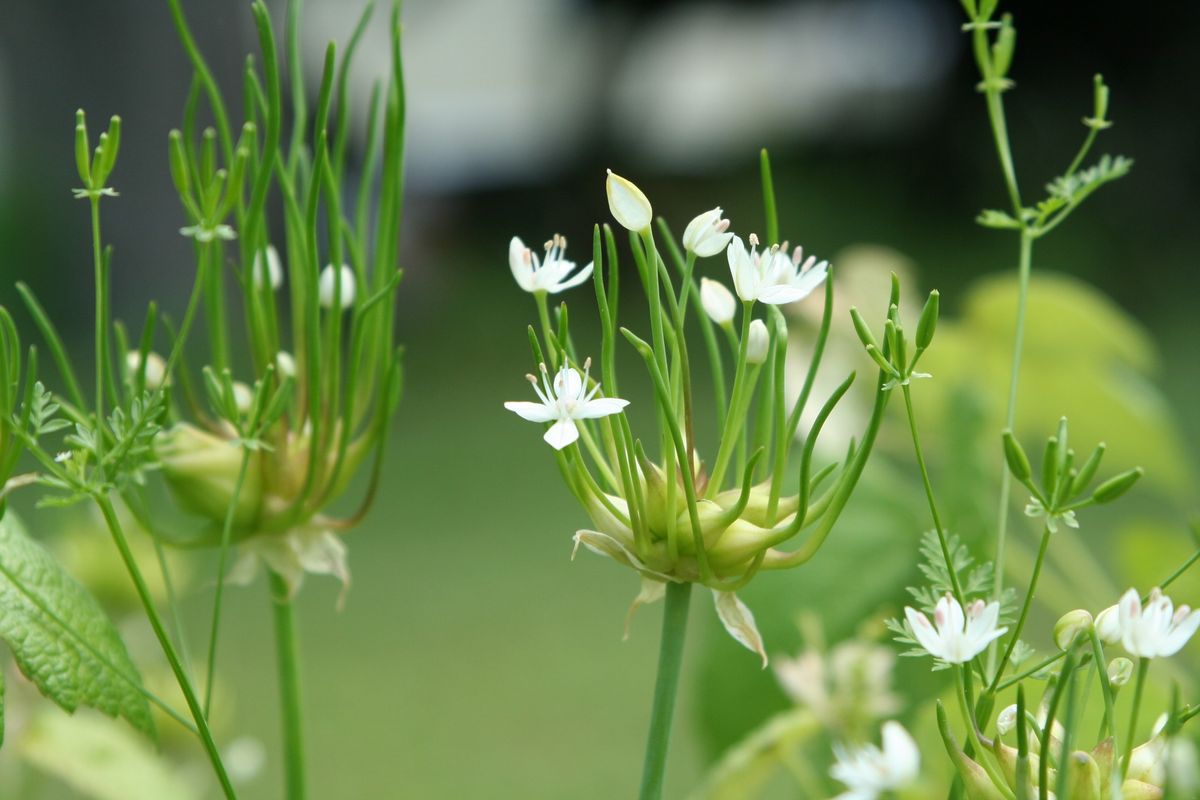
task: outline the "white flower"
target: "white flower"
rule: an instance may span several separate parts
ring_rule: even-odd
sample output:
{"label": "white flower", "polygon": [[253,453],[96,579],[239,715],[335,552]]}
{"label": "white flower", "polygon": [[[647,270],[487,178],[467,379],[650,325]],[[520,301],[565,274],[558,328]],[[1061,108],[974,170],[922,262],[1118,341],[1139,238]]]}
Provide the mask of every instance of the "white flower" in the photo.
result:
{"label": "white flower", "polygon": [[[161,388],[166,380],[166,361],[158,354],[150,350],[147,354],[144,375],[144,385],[146,389],[155,390]],[[133,380],[141,369],[141,353],[137,350],[129,350],[125,356],[125,364],[127,373],[131,381]]]}
{"label": "white flower", "polygon": [[654,214],[649,200],[637,186],[628,180],[608,170],[606,182],[606,190],[610,211],[617,222],[630,231],[639,232],[649,229]]}
{"label": "white flower", "polygon": [[985,649],[989,643],[1007,632],[1007,627],[997,627],[999,612],[999,603],[993,602],[985,605],[981,599],[969,604],[965,617],[962,607],[949,593],[938,601],[934,611],[934,624],[923,614],[909,607],[905,608],[906,617],[920,646],[934,657],[951,664],[961,664],[969,661]]}
{"label": "white flower", "polygon": [[1095,618],[1095,630],[1101,641],[1107,644],[1118,644],[1122,638],[1118,607],[1114,605],[1099,612]]}
{"label": "white flower", "polygon": [[1052,533],[1056,533],[1058,529],[1059,520],[1068,527],[1078,529],[1079,525],[1075,512],[1070,510],[1049,514],[1041,501],[1032,496],[1025,509],[1025,514],[1032,518],[1046,517],[1045,526]]}
{"label": "white flower", "polygon": [[296,366],[294,358],[291,354],[286,351],[280,351],[276,353],[275,364],[277,370],[281,377],[294,377],[296,373]]}
{"label": "white flower", "polygon": [[72,451],[60,451],[55,455],[54,460],[57,463],[64,463],[68,461],[72,456]]}
{"label": "white flower", "polygon": [[545,244],[545,257],[542,261],[515,235],[510,243],[509,252],[510,268],[520,288],[528,292],[545,292],[555,294],[581,284],[591,276],[593,269],[591,261],[574,276],[570,275],[575,269],[575,262],[564,259],[567,239],[555,233],[553,238]]}
{"label": "white flower", "polygon": [[817,262],[813,255],[804,260],[802,248],[797,247],[791,259],[786,255],[786,243],[782,246],[777,245],[757,253],[758,239],[752,233],[749,240],[752,248],[748,250],[740,238],[735,236],[727,248],[727,255],[736,292],[742,300],[778,305],[796,302],[806,297],[826,279],[829,266],[827,261]]}
{"label": "white flower", "polygon": [[540,388],[537,377],[528,374],[527,379],[531,382],[540,402],[509,401],[504,404],[505,408],[530,421],[540,423],[555,422],[544,434],[544,440],[557,450],[561,450],[577,440],[579,436],[576,420],[598,418],[619,413],[628,405],[628,401],[618,398],[596,397],[601,388],[598,383],[588,391],[587,371],[590,366],[590,358],[585,364],[585,372],[583,376],[575,369],[565,363],[551,383],[545,365],[541,365],[542,379]]}
{"label": "white flower", "polygon": [[180,234],[186,237],[194,238],[197,242],[206,243],[218,239],[227,241],[236,239],[236,235],[232,227],[226,224],[220,224],[210,227],[198,224],[184,227],[179,230]]}
{"label": "white flower", "polygon": [[240,546],[239,558],[230,571],[228,579],[232,584],[249,584],[255,576],[260,562],[284,579],[291,598],[299,589],[306,573],[332,575],[342,582],[341,604],[351,581],[347,562],[347,549],[340,537],[323,525],[318,516],[310,523],[283,533],[259,533],[248,538]]}
{"label": "white flower", "polygon": [[810,709],[825,727],[836,730],[863,719],[875,720],[896,713],[901,705],[900,700],[890,689],[895,656],[890,649],[867,641],[850,640],[838,644],[828,655],[812,648],[794,658],[777,658],[774,662],[775,673],[786,694],[795,702]]}
{"label": "white flower", "polygon": [[882,726],[882,748],[869,744],[850,750],[840,745],[834,745],[836,761],[829,772],[834,779],[846,785],[849,791],[839,794],[835,800],[874,800],[884,793],[902,789],[913,783],[919,773],[920,755],[916,743],[907,731],[896,721],[888,721]]}
{"label": "white flower", "polygon": [[751,364],[761,364],[766,360],[769,347],[769,334],[765,324],[762,320],[754,319],[749,326],[746,349],[746,361]]}
{"label": "white flower", "polygon": [[[356,292],[356,282],[353,270],[345,264],[341,265],[335,273],[334,267],[330,264],[323,269],[319,278],[318,295],[321,306],[325,308],[331,308],[336,299],[340,300],[340,309],[346,309],[353,305]],[[335,293],[340,291],[340,297],[335,298]],[[336,279],[341,286],[335,286]]]}
{"label": "white flower", "polygon": [[703,309],[713,322],[723,327],[730,324],[736,312],[736,299],[730,291],[720,282],[706,278],[702,278],[700,284],[700,298]]}
{"label": "white flower", "polygon": [[270,287],[274,290],[279,289],[283,282],[283,272],[281,260],[275,247],[268,244],[265,249],[265,261],[263,251],[256,253],[252,266],[253,284],[255,288],[261,288],[264,278],[268,278]]}
{"label": "white flower", "polygon": [[1151,592],[1147,604],[1143,607],[1138,592],[1131,588],[1122,597],[1118,606],[1122,646],[1132,655],[1147,658],[1166,657],[1176,654],[1192,636],[1200,625],[1200,610],[1192,611],[1188,605],[1181,605],[1176,611],[1170,598],[1163,594],[1156,586]]}
{"label": "white flower", "polygon": [[727,247],[734,234],[728,231],[731,222],[727,219],[721,219],[722,209],[717,207],[694,218],[685,229],[682,240],[685,249],[700,257],[710,257],[716,255]]}

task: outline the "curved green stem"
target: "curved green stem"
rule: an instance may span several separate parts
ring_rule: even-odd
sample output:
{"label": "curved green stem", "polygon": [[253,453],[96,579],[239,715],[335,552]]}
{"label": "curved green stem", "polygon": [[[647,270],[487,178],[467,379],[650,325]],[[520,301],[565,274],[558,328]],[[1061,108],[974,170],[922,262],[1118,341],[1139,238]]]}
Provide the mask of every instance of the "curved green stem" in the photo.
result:
{"label": "curved green stem", "polygon": [[1138,668],[1129,726],[1127,733],[1123,759],[1121,763],[1120,774],[1123,780],[1128,770],[1140,712],[1140,708],[1150,660],[1141,656],[1138,661]]}
{"label": "curved green stem", "polygon": [[270,590],[273,609],[281,706],[281,715],[285,764],[285,797],[289,800],[304,800],[306,795],[305,764],[302,707],[300,693],[299,663],[294,608],[286,581],[274,571],[270,571]]}
{"label": "curved green stem", "polygon": [[237,795],[228,776],[194,688],[184,669],[168,633],[155,606],[149,589],[130,549],[123,529],[110,499],[103,495],[96,495],[95,500],[104,518],[121,557],[133,583],[149,622],[179,686],[197,729],[204,749],[227,800],[236,800]]}
{"label": "curved green stem", "polygon": [[667,584],[657,676],[651,716],[651,723],[646,747],[643,773],[639,795],[640,800],[658,800],[662,797],[672,721],[681,668],[691,589],[691,582]]}

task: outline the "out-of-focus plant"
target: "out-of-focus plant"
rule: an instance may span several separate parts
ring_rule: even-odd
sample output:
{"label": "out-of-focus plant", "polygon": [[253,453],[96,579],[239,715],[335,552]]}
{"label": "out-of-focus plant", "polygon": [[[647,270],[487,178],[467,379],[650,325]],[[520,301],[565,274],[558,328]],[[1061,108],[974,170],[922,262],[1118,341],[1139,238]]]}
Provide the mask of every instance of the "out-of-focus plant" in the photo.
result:
{"label": "out-of-focus plant", "polygon": [[[609,172],[606,185],[610,211],[628,233],[634,264],[648,303],[651,333],[645,338],[618,324],[619,277],[617,240],[608,226],[595,226],[592,263],[580,270],[565,258],[566,239],[555,235],[541,259],[515,237],[510,246],[510,265],[519,286],[534,295],[540,326],[528,329],[536,373],[528,375],[539,402],[509,402],[505,406],[527,420],[548,425],[545,433],[565,482],[592,519],[594,529],[578,531],[574,542],[636,571],[643,582],[632,608],[665,597],[662,649],[640,796],[660,797],[691,586],[697,583],[711,589],[719,619],[736,640],[768,661],[753,615],[735,594],[761,571],[790,568],[808,562],[826,540],[861,475],[893,387],[909,379],[920,352],[897,356],[905,373],[897,375],[887,358],[905,343],[894,334],[900,284],[892,285],[889,341],[881,347],[873,407],[863,433],[839,461],[816,468],[813,456],[822,425],[855,379],[851,372],[822,406],[809,431],[796,438],[820,363],[823,344],[818,344],[797,401],[788,403],[783,382],[789,332],[780,306],[802,300],[825,283],[825,308],[818,343],[826,341],[832,322],[832,284],[826,280],[830,265],[780,241],[770,166],[764,150],[761,160],[767,246],[760,249],[758,236],[736,237],[718,207],[695,217],[686,228],[680,247],[661,218],[656,227],[650,201],[633,182]],[[593,279],[602,325],[598,379],[571,337],[565,302],[551,316],[548,296],[584,282]],[[616,357],[619,333],[640,357],[654,391],[654,432],[648,443],[635,435],[618,390]],[[702,448],[705,422],[697,417],[688,322],[698,327],[712,378],[715,438],[711,462]],[[697,261],[725,252],[734,291],[707,277],[697,280]],[[727,378],[726,359],[733,359],[732,381]],[[799,548],[782,547],[799,537]]]}
{"label": "out-of-focus plant", "polygon": [[[393,335],[402,190],[405,111],[398,6],[391,13],[391,75],[371,93],[365,161],[355,196],[350,193],[348,80],[354,53],[373,11],[368,3],[340,60],[334,42],[328,45],[315,112],[309,115],[299,52],[299,2],[288,3],[286,57],[294,122],[284,143],[284,82],[271,18],[262,0],[252,5],[262,60],[248,57],[243,74],[243,124],[234,130],[225,101],[189,31],[180,0],[167,3],[194,73],[181,128],[168,136],[169,170],[184,210],[180,233],[193,242],[195,269],[189,301],[177,327],[152,302],[136,338],[110,316],[111,249],[103,245],[100,210],[118,195],[112,183],[121,137],[121,120],[115,116],[93,150],[83,111],[77,114],[75,154],[81,186],[74,193],[90,207],[95,285],[94,389],[86,394],[61,337],[28,286],[17,285],[61,375],[64,391],[53,394],[38,381],[36,349],[25,355],[9,312],[0,309],[0,575],[0,636],[8,642],[24,675],[68,711],[85,704],[126,719],[153,738],[151,703],[198,737],[226,798],[237,796],[230,771],[211,731],[222,603],[232,547],[242,550],[232,578],[248,580],[263,563],[270,578],[282,704],[286,797],[301,798],[307,793],[293,598],[306,572],[332,574],[349,583],[343,534],[364,515],[376,491],[388,425],[400,395],[401,354]],[[119,635],[90,594],[33,541],[2,503],[7,493],[34,483],[54,490],[43,504],[93,503],[115,546],[188,710],[185,715],[146,688]],[[215,593],[202,673],[190,663],[165,546],[216,549]],[[151,534],[170,613],[165,621],[128,532],[131,522]],[[144,487],[159,472],[178,506],[200,522],[163,522]],[[357,510],[342,518],[327,511],[370,459],[368,489]],[[208,346],[199,371],[189,370],[190,341],[202,315]],[[278,202],[284,240],[273,246],[269,216]],[[37,461],[38,471],[11,476],[22,451]],[[241,315],[247,341],[235,346],[233,314]],[[206,113],[213,127],[198,128]]]}

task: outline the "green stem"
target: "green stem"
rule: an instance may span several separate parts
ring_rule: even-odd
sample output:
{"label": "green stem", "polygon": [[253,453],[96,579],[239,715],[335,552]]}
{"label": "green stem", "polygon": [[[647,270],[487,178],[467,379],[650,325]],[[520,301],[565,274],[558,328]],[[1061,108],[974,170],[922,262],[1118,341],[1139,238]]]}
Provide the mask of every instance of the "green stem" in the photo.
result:
{"label": "green stem", "polygon": [[643,774],[639,796],[640,800],[658,800],[663,794],[666,761],[679,679],[689,606],[691,582],[667,584],[657,677],[651,717],[651,724],[646,747]]}
{"label": "green stem", "polygon": [[[1015,423],[1021,360],[1023,345],[1032,259],[1032,237],[1026,229],[1021,231],[1018,270],[1018,296],[1005,423],[1005,429],[1013,430]],[[993,599],[999,602],[1003,592],[1004,562],[1009,506],[1012,485],[1010,471],[1002,464],[996,540]],[[993,665],[996,648],[994,644],[989,649],[989,669]]]}
{"label": "green stem", "polygon": [[1051,535],[1049,528],[1045,528],[1042,537],[1031,578],[1018,619],[1002,658],[997,666],[988,690],[990,694],[996,691],[1000,678],[1011,657],[1024,626],[1031,606]]}
{"label": "green stem", "polygon": [[99,196],[93,196],[90,202],[95,288],[95,393],[96,424],[98,431],[95,437],[96,461],[102,461],[105,442],[104,428],[104,398],[105,370],[107,363],[107,343],[108,321],[107,317],[108,299],[107,293],[108,283],[102,252],[100,222]]}
{"label": "green stem", "polygon": [[[743,301],[741,337],[737,342],[737,360],[729,408],[722,431],[721,439],[707,491],[709,498],[719,492],[733,449],[746,423],[745,415],[740,409],[747,371],[747,351],[750,325],[752,320],[753,301]],[[733,343],[732,333],[727,329],[731,339],[731,347]]]}
{"label": "green stem", "polygon": [[911,435],[925,493],[955,597],[961,608],[966,609],[966,599],[957,575],[950,550],[947,536],[937,509],[932,487],[919,438],[909,386],[905,384],[902,388]]}
{"label": "green stem", "polygon": [[273,607],[280,692],[285,764],[285,797],[289,800],[303,800],[306,796],[304,742],[298,652],[294,608],[286,581],[272,570],[270,576],[270,588]]}
{"label": "green stem", "polygon": [[215,675],[220,622],[230,540],[234,518],[248,469],[251,451],[244,446],[240,467],[223,525],[221,543],[219,551],[215,591],[206,668],[206,685],[204,699],[204,712],[206,717],[210,715]]}
{"label": "green stem", "polygon": [[1123,758],[1120,768],[1120,773],[1122,781],[1128,770],[1135,738],[1141,703],[1149,665],[1149,659],[1140,656],[1138,663],[1138,669],[1136,678],[1135,689]]}
{"label": "green stem", "polygon": [[133,583],[149,622],[179,686],[197,729],[205,751],[227,800],[236,800],[237,796],[223,763],[194,688],[186,673],[156,608],[148,587],[133,555],[118,517],[110,499],[106,496],[97,494],[94,499],[104,518],[121,557]]}

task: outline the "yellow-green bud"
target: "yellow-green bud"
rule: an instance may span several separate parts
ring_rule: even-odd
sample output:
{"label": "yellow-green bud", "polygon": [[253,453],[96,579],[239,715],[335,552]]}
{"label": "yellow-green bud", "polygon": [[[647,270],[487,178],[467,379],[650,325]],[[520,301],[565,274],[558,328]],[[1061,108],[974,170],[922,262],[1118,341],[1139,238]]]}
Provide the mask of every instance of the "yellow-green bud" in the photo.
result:
{"label": "yellow-green bud", "polygon": [[1073,644],[1078,637],[1089,634],[1093,626],[1093,617],[1088,611],[1081,609],[1076,609],[1065,614],[1058,620],[1054,628],[1054,641],[1060,650],[1066,650]]}
{"label": "yellow-green bud", "polygon": [[[163,434],[158,441],[156,449],[162,463],[162,473],[172,493],[184,508],[216,522],[223,522],[234,494],[244,452],[235,442],[211,434],[186,423],[179,423]],[[233,520],[236,529],[248,528],[256,522],[262,498],[261,456],[259,451],[251,451],[250,459],[238,497]]]}

